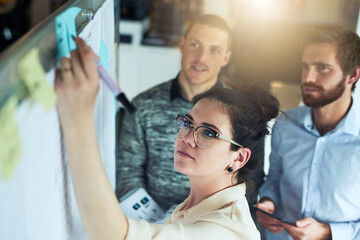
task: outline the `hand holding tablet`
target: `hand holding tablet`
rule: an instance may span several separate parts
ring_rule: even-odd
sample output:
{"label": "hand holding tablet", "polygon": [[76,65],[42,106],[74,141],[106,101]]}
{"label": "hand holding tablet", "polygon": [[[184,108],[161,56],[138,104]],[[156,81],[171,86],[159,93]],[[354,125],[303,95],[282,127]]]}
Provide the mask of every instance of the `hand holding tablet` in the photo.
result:
{"label": "hand holding tablet", "polygon": [[296,226],[295,222],[290,221],[283,218],[279,216],[272,213],[266,211],[260,208],[256,207],[256,205],[253,205],[255,206],[251,206],[258,211],[262,212],[260,213],[266,214],[266,215],[271,217],[279,221],[296,227]]}

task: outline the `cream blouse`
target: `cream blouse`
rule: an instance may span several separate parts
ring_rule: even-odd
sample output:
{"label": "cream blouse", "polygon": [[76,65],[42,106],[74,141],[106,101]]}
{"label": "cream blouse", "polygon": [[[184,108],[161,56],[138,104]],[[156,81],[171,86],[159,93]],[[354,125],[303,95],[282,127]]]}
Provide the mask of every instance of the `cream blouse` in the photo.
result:
{"label": "cream blouse", "polygon": [[149,223],[143,220],[138,220],[128,219],[129,225],[129,229],[126,240],[148,240],[152,239],[157,240],[202,240],[200,239],[213,240],[223,239],[226,240],[260,240],[260,235],[251,217],[247,201],[245,197],[245,184],[239,184],[216,193],[201,202],[197,205],[184,211],[180,210],[186,206],[188,198],[176,208],[170,218],[163,224],[159,224]]}

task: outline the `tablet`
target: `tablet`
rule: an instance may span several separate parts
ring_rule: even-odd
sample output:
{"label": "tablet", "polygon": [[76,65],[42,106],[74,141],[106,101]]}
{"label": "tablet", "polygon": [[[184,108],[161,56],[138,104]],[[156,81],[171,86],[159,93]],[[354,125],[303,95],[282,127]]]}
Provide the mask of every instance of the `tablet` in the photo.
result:
{"label": "tablet", "polygon": [[281,222],[291,225],[296,227],[296,226],[295,222],[289,221],[279,216],[268,212],[255,206],[251,206],[255,209],[275,219],[276,219]]}

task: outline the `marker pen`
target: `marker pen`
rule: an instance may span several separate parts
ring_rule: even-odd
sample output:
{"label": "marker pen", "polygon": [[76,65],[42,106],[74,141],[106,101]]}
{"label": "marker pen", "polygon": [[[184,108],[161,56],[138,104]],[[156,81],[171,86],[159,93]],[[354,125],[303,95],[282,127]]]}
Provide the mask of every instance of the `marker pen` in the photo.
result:
{"label": "marker pen", "polygon": [[100,77],[108,88],[111,90],[115,97],[124,107],[129,113],[133,114],[136,110],[135,106],[129,101],[124,93],[114,81],[101,64],[96,58],[95,60],[98,72],[100,76]]}

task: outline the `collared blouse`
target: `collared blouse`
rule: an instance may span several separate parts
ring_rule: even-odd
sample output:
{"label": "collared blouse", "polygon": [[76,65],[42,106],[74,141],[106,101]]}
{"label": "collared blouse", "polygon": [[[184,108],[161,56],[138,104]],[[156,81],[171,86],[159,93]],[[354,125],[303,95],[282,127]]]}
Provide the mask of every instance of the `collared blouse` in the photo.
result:
{"label": "collared blouse", "polygon": [[136,220],[128,219],[129,223],[129,229],[126,240],[146,240],[150,239],[163,240],[202,240],[200,239],[213,240],[223,239],[230,240],[260,240],[260,235],[251,217],[247,201],[245,197],[245,184],[241,184],[222,190],[209,197],[190,209],[182,210],[188,202],[188,198],[176,208],[170,218],[163,224],[157,224],[149,223],[143,220]]}

